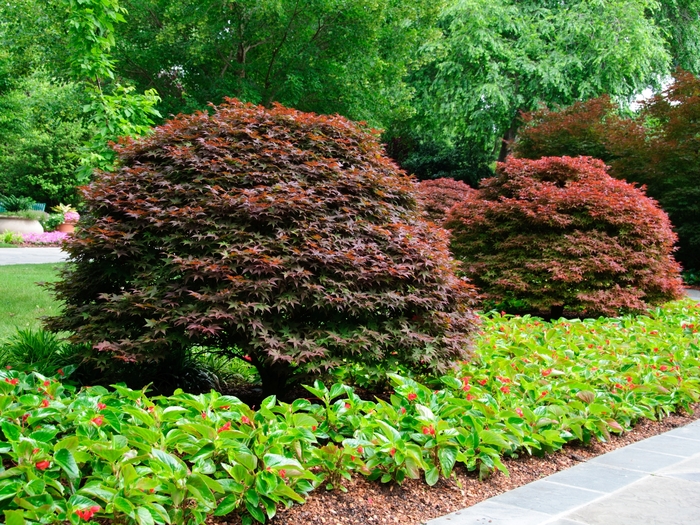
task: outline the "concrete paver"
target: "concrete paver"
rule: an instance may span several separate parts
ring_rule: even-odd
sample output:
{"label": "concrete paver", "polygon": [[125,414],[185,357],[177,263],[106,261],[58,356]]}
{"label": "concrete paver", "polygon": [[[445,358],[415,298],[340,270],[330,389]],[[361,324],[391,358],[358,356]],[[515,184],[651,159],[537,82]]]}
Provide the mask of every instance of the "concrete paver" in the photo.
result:
{"label": "concrete paver", "polygon": [[68,254],[57,247],[33,247],[29,248],[19,247],[17,248],[0,248],[0,265],[29,264],[54,263],[62,262],[68,259]]}
{"label": "concrete paver", "polygon": [[473,506],[428,522],[428,525],[652,525],[700,525],[700,420],[688,425],[608,453],[566,470],[495,497]]}

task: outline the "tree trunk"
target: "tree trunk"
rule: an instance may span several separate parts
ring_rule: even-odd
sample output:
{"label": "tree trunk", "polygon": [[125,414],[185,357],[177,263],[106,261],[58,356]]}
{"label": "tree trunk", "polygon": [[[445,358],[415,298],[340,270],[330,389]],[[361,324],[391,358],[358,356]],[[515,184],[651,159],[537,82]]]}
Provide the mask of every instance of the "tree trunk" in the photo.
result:
{"label": "tree trunk", "polygon": [[510,144],[514,141],[518,127],[518,119],[516,116],[512,121],[510,126],[501,139],[501,141],[498,158],[498,162],[505,162],[507,157],[510,152]]}

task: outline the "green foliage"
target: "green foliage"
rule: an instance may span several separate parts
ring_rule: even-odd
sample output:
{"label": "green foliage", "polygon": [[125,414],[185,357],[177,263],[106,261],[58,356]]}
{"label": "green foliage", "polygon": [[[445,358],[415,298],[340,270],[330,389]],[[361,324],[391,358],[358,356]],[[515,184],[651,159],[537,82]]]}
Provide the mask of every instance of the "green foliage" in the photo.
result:
{"label": "green foliage", "polygon": [[303,2],[268,0],[247,0],[229,3],[212,0],[137,0],[129,2],[130,15],[126,24],[120,25],[115,54],[119,59],[118,73],[135,80],[143,88],[155,86],[164,98],[162,106],[164,114],[190,112],[230,97],[268,106],[275,102],[302,110],[328,114],[339,113],[349,118],[368,121],[375,125],[386,125],[392,118],[403,118],[412,112],[410,105],[411,92],[404,83],[406,72],[413,65],[415,49],[434,34],[433,23],[442,2],[396,0],[314,0]]}
{"label": "green foliage", "polygon": [[0,244],[14,245],[15,244],[21,244],[23,240],[22,235],[11,231],[7,231],[0,234]]}
{"label": "green foliage", "polygon": [[37,372],[43,375],[56,375],[58,370],[74,363],[74,352],[70,345],[54,334],[43,330],[35,330],[31,329],[20,329],[2,345],[2,365],[26,372]]}
{"label": "green foliage", "polygon": [[55,231],[58,226],[64,222],[64,218],[63,214],[59,213],[55,213],[51,214],[44,214],[44,217],[40,221],[45,232],[50,232]]}
{"label": "green foliage", "polygon": [[247,357],[258,370],[265,389],[283,390],[293,375],[330,369],[343,359],[380,364],[391,354],[411,368],[438,371],[469,354],[468,339],[477,319],[468,306],[473,303],[473,287],[455,276],[444,232],[424,221],[415,198],[415,182],[401,174],[382,153],[375,135],[341,117],[322,117],[276,106],[271,110],[232,100],[212,112],[179,117],[160,127],[154,135],[137,141],[124,141],[118,148],[122,166],[116,173],[104,173],[85,193],[86,214],[79,232],[63,245],[74,259],[54,289],[65,304],[63,315],[47,321],[51,329],[72,332],[73,341],[94,344],[93,358],[103,368],[133,362],[165,361],[192,346],[216,347],[231,357]]}
{"label": "green foliage", "polygon": [[8,212],[19,212],[32,210],[31,209],[34,202],[30,197],[19,197],[10,195],[5,197],[0,197],[0,205]]}
{"label": "green foliage", "polygon": [[569,104],[606,93],[614,97],[627,97],[658,81],[659,76],[668,71],[670,58],[666,50],[662,31],[648,15],[657,5],[655,1],[623,0],[592,2],[581,0],[569,2],[495,0],[459,0],[445,8],[438,23],[445,37],[423,46],[427,64],[412,76],[412,86],[416,88],[418,117],[415,125],[422,135],[456,138],[472,143],[475,149],[492,152],[493,158],[505,159],[506,145],[501,140],[512,140],[518,124],[519,111],[536,109],[540,104]]}
{"label": "green foliage", "polygon": [[247,525],[274,517],[279,506],[302,502],[305,495],[319,486],[342,489],[342,482],[356,473],[385,482],[423,477],[430,486],[451,475],[458,464],[485,476],[497,468],[507,473],[502,456],[556,451],[566,443],[608,439],[611,433],[623,432],[641,418],[657,419],[700,401],[698,326],[699,306],[685,300],[637,317],[544,323],[535,317],[486,316],[475,359],[427,386],[397,375],[389,375],[395,390],[388,401],[363,401],[347,385],[335,384],[329,388],[318,382],[307,388],[317,403],[301,398],[288,405],[268,396],[256,412],[234,397],[213,393],[198,395],[176,392],[173,396],[153,398],[118,385],[111,392],[99,386],[75,390],[50,377],[0,370],[0,406],[4,407],[0,459],[11,464],[0,481],[0,510],[30,525],[108,518],[127,524],[202,524],[208,515],[237,517]]}
{"label": "green foliage", "polygon": [[571,315],[617,315],[622,311],[642,312],[649,306],[683,296],[680,267],[672,258],[674,235],[667,215],[638,188],[609,176],[602,161],[584,157],[545,157],[537,161],[510,158],[498,167],[496,178],[483,180],[480,189],[452,209],[445,226],[452,230],[452,251],[463,263],[463,271],[479,288],[489,305],[514,306],[512,300],[526,301],[527,311],[548,312],[559,317],[565,310]]}
{"label": "green foliage", "polygon": [[36,201],[52,204],[60,202],[77,202],[76,187],[78,180],[75,172],[79,164],[79,151],[87,136],[87,131],[81,108],[83,97],[80,87],[74,83],[64,83],[51,80],[45,73],[38,73],[20,81],[10,90],[0,96],[0,193],[29,196]]}

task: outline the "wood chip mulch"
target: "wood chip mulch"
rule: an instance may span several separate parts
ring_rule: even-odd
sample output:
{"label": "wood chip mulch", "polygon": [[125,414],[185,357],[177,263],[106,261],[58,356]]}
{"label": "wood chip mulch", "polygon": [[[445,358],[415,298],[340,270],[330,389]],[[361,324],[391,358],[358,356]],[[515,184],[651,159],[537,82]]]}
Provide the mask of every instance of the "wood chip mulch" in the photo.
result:
{"label": "wood chip mulch", "polygon": [[[587,446],[577,445],[568,445],[558,452],[541,457],[523,455],[515,459],[505,459],[504,462],[510,473],[508,477],[499,472],[480,482],[476,474],[459,467],[455,469],[457,479],[441,480],[433,487],[429,487],[421,480],[406,480],[403,484],[371,482],[359,475],[346,484],[348,492],[317,490],[309,495],[305,504],[279,510],[277,516],[270,521],[270,525],[359,525],[388,524],[419,525],[429,520],[478,503],[489,498],[568,468],[594,457],[700,419],[700,404],[695,404],[692,414],[684,413],[674,414],[660,421],[642,420],[630,432],[614,436],[607,442],[593,442]],[[240,525],[238,517],[210,518],[207,525]]]}

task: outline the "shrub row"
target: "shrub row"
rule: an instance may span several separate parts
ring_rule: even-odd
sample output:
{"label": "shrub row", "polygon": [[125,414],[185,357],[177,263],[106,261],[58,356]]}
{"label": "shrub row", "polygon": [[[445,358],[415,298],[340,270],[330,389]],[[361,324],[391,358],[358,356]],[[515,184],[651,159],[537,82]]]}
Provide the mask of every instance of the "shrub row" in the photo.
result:
{"label": "shrub row", "polygon": [[69,522],[74,525],[92,518],[108,517],[127,524],[202,523],[208,515],[239,514],[246,525],[275,515],[278,506],[300,502],[314,487],[342,488],[342,482],[356,472],[384,482],[422,476],[429,485],[451,475],[457,463],[484,475],[496,468],[506,471],[501,458],[521,451],[536,453],[555,450],[571,440],[607,439],[610,432],[621,432],[640,417],[656,418],[697,401],[700,393],[698,328],[699,306],[688,301],[675,303],[648,316],[547,323],[533,317],[511,318],[495,314],[485,319],[476,359],[440,379],[440,385],[423,385],[407,377],[390,376],[395,390],[388,401],[364,401],[343,384],[307,388],[316,402],[301,398],[288,405],[268,396],[255,411],[234,397],[217,394],[191,395],[179,391],[169,397],[149,398],[146,393],[115,385],[113,392],[101,387],[87,387],[78,392],[60,380],[8,370],[0,372],[0,405],[2,412],[0,507],[8,524]]}

